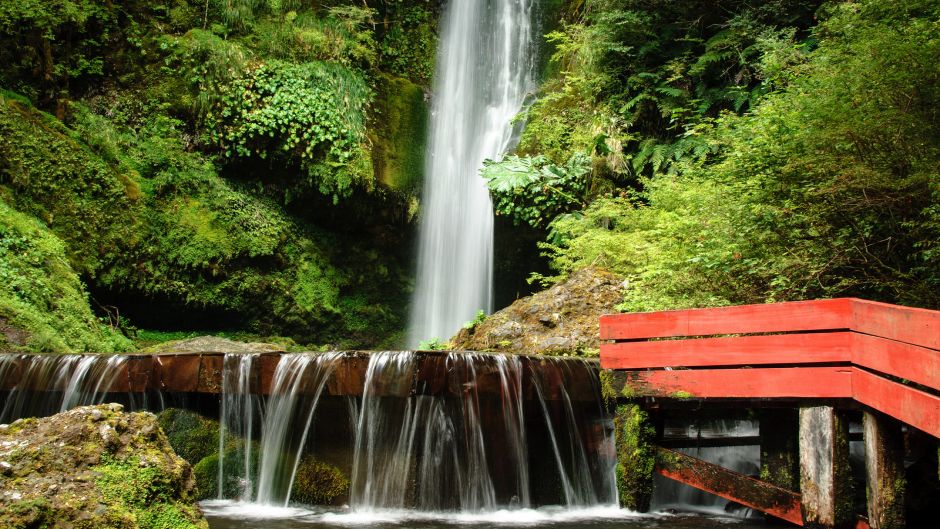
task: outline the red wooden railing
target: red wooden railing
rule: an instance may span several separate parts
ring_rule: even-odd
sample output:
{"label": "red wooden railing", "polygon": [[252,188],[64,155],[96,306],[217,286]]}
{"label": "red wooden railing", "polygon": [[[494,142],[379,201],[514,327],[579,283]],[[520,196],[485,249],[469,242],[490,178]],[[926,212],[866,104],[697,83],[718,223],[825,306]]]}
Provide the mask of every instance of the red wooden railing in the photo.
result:
{"label": "red wooden railing", "polygon": [[709,398],[850,398],[940,438],[940,312],[848,298],[839,299],[601,316],[600,326],[601,348],[601,366],[607,369],[630,371],[628,381],[634,392],[646,395]]}

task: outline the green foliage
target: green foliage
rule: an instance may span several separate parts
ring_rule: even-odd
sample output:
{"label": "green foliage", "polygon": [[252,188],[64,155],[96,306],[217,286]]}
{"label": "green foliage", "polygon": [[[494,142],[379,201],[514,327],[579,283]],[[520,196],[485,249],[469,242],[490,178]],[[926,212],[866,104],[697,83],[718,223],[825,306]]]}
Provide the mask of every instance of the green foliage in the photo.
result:
{"label": "green foliage", "polygon": [[364,141],[365,110],[371,99],[371,92],[360,75],[336,64],[314,62],[297,65],[278,62],[272,62],[254,70],[246,77],[234,81],[222,98],[217,108],[207,115],[207,124],[213,141],[223,149],[227,157],[296,157],[306,169],[310,184],[335,200],[349,196],[355,187],[369,188],[372,184],[371,163]]}
{"label": "green foliage", "polygon": [[486,312],[483,310],[479,310],[474,318],[463,325],[463,329],[471,330],[482,323],[486,320],[487,316]]}
{"label": "green foliage", "polygon": [[449,343],[438,338],[430,338],[430,339],[422,341],[418,344],[417,350],[428,351],[447,350],[451,347]]}
{"label": "green foliage", "polygon": [[31,96],[48,103],[68,97],[69,85],[76,80],[100,79],[106,68],[105,55],[120,34],[118,27],[120,15],[117,9],[109,3],[90,0],[24,0],[0,2],[0,66],[0,84],[27,92]]}
{"label": "green foliage", "polygon": [[494,201],[494,209],[498,215],[508,216],[516,223],[524,222],[533,227],[542,228],[558,215],[584,206],[589,183],[591,164],[589,157],[576,152],[563,167],[552,164],[543,156],[531,157],[506,156],[500,161],[486,160],[480,175],[485,179]]}
{"label": "green foliage", "polygon": [[[643,0],[594,0],[585,2],[579,18],[546,35],[554,50],[552,60],[560,72],[560,78],[545,85],[543,99],[528,112],[528,127],[520,147],[525,154],[544,154],[560,164],[565,150],[594,152],[598,168],[620,181],[664,171],[674,171],[676,162],[703,159],[714,152],[702,137],[702,128],[725,109],[743,113],[768,90],[767,75],[779,82],[770,63],[762,71],[760,61],[762,51],[773,44],[787,40],[792,46],[807,45],[805,30],[813,22],[812,14],[818,2],[810,0],[780,0],[758,4],[739,0],[665,4]],[[778,62],[791,60],[779,45]]]}
{"label": "green foliage", "polygon": [[408,5],[405,1],[397,0],[388,8],[389,12],[386,17],[387,29],[381,42],[381,65],[383,70],[404,77],[421,86],[430,86],[433,74],[437,47],[436,22],[436,14],[425,5]]}
{"label": "green foliage", "polygon": [[132,344],[117,331],[100,323],[90,309],[87,295],[79,278],[68,261],[63,243],[42,224],[11,208],[0,197],[0,323],[0,327],[11,326],[24,334],[18,338],[13,330],[6,340],[0,341],[0,348],[6,349],[20,347],[27,350],[41,352],[111,352],[128,350]]}
{"label": "green foliage", "polygon": [[748,116],[724,115],[705,139],[722,154],[712,163],[684,163],[678,176],[659,176],[648,180],[639,202],[616,197],[597,201],[582,213],[562,217],[553,224],[554,244],[547,246],[557,270],[565,272],[590,264],[602,264],[632,279],[622,309],[639,310],[841,296],[854,296],[931,307],[940,306],[937,286],[940,279],[938,204],[940,144],[936,103],[940,98],[940,73],[933,58],[940,52],[939,11],[934,3],[912,1],[896,6],[900,15],[887,16],[878,1],[833,5],[815,32],[819,45],[801,62],[792,62],[785,87],[764,97]]}

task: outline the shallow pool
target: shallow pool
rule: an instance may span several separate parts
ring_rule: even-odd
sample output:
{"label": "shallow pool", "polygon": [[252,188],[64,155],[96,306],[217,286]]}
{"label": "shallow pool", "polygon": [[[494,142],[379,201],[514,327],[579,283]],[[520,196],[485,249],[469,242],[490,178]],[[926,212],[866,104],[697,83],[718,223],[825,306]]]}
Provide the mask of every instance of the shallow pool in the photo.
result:
{"label": "shallow pool", "polygon": [[387,511],[353,512],[346,510],[318,510],[296,507],[282,508],[226,501],[208,501],[201,504],[211,529],[307,529],[355,527],[429,529],[470,529],[496,527],[533,527],[557,529],[570,529],[586,527],[601,529],[661,528],[666,529],[755,529],[768,527],[759,521],[717,516],[681,514],[660,514],[642,515],[613,507],[597,507],[575,510],[548,507],[537,509],[503,510],[484,513],[434,513],[410,511]]}

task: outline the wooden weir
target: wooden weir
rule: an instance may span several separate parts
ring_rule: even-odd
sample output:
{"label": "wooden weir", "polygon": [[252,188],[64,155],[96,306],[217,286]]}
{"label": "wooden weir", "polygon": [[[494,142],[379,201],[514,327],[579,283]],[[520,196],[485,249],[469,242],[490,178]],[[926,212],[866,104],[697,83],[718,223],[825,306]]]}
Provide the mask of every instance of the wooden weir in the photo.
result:
{"label": "wooden weir", "polygon": [[[888,418],[940,438],[940,312],[848,298],[837,299],[601,316],[601,366],[609,371],[616,391],[632,397],[709,402],[744,400],[749,408],[789,402],[802,409],[842,402],[878,417]],[[799,525],[845,526],[834,520],[807,520],[807,494],[790,493],[803,502],[803,516],[774,491],[744,496],[777,498],[759,503],[740,496],[732,498],[727,489],[718,494]],[[714,487],[702,479],[705,462],[687,463],[667,470],[661,463],[656,471],[679,481],[715,493]],[[814,420],[812,413],[800,411],[800,423]],[[801,462],[806,486],[807,463],[804,456]],[[872,527],[887,527],[891,524],[872,523]],[[734,490],[752,490],[751,484]]]}

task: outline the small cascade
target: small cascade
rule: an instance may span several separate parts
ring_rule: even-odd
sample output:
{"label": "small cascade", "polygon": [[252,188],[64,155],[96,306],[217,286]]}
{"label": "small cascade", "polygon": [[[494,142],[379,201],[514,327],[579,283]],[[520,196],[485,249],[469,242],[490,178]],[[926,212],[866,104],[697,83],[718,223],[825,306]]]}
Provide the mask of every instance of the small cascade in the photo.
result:
{"label": "small cascade", "polygon": [[[117,355],[110,356],[98,355],[8,355],[0,355],[0,386],[12,387],[0,414],[0,422],[7,422],[23,417],[47,416],[79,406],[102,403],[121,372],[121,365],[127,360],[127,356]],[[48,392],[42,399],[33,398],[33,391],[38,389]],[[14,375],[17,379],[11,380]]]}
{"label": "small cascade", "polygon": [[265,411],[261,439],[257,494],[256,499],[260,504],[286,506],[289,502],[291,490],[321,394],[342,352],[315,354],[292,354],[282,356],[274,375],[271,398]]}
{"label": "small cascade", "polygon": [[[394,352],[372,354],[357,422],[350,505],[357,512],[413,507],[422,511],[482,512],[505,508],[532,508],[533,484],[529,475],[533,460],[527,421],[537,418],[548,432],[552,444],[548,450],[557,470],[551,478],[560,481],[561,502],[568,507],[616,504],[612,440],[596,382],[596,368],[584,362],[551,360],[522,362],[519,356],[470,353],[442,353],[435,363],[423,358],[419,366],[416,353]],[[565,385],[577,378],[592,385],[595,407],[590,417],[573,404]],[[434,393],[434,388],[416,387],[411,394],[408,390],[417,370],[438,370],[449,391]],[[527,398],[524,379],[528,379],[536,401]],[[536,448],[540,455],[547,453],[541,441]]]}
{"label": "small cascade", "polygon": [[[675,509],[685,511],[728,514],[731,507],[729,501],[683,484],[657,476],[652,505],[653,510]],[[759,473],[760,465],[760,448],[756,445],[751,446],[697,447],[679,449],[680,452],[746,475],[755,475]],[[686,437],[715,438],[757,437],[759,433],[759,425],[757,421],[743,420],[713,420],[673,427],[673,434],[682,432]],[[751,512],[746,509],[739,515],[746,516]]]}
{"label": "small cascade", "polygon": [[[583,507],[601,504],[617,504],[616,479],[611,458],[614,451],[614,440],[605,427],[600,429],[600,436],[588,445],[582,433],[586,431],[586,425],[582,423],[584,417],[575,412],[568,389],[577,368],[583,370],[578,361],[567,361],[551,358],[543,362],[549,369],[533,370],[533,378],[539,402],[548,429],[567,507]],[[554,414],[557,418],[554,422],[545,395],[550,388],[557,391],[560,398],[556,407],[561,407]],[[592,385],[600,398],[600,389],[593,377],[587,377],[587,382]],[[598,397],[598,413],[604,417],[604,409]],[[588,446],[594,448],[589,453]]]}
{"label": "small cascade", "polygon": [[[220,499],[224,498],[229,481],[237,480],[240,500],[251,501],[254,490],[255,465],[252,439],[255,419],[261,416],[261,401],[259,396],[252,392],[252,371],[259,354],[238,354],[230,353],[225,355],[223,363],[222,388],[222,395],[220,407],[219,456],[217,491]],[[229,444],[236,444],[241,441],[240,450],[231,450],[231,456],[241,455],[240,470],[232,475],[226,475],[227,466],[226,461],[230,451]]]}

